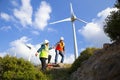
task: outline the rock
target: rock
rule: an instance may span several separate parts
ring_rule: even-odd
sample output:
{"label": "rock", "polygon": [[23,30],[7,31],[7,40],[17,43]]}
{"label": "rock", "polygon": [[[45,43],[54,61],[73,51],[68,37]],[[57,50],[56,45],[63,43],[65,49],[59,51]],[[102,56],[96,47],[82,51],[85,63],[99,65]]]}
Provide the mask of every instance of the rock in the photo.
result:
{"label": "rock", "polygon": [[83,63],[81,67],[79,68],[78,69],[76,72],[72,73],[71,78],[69,79],[74,80],[120,80],[120,43],[116,45],[112,44],[111,45],[110,47],[106,47],[108,48],[107,50],[103,49],[102,49],[99,51],[98,51],[86,61],[84,62]]}
{"label": "rock", "polygon": [[64,64],[62,63],[57,64],[60,66],[58,67],[64,68]]}
{"label": "rock", "polygon": [[107,50],[110,46],[112,44],[108,43],[104,43],[103,45],[103,49]]}
{"label": "rock", "polygon": [[50,64],[47,64],[47,68],[50,69],[60,69],[65,67],[64,63],[60,63],[56,64],[52,63],[48,63]]}

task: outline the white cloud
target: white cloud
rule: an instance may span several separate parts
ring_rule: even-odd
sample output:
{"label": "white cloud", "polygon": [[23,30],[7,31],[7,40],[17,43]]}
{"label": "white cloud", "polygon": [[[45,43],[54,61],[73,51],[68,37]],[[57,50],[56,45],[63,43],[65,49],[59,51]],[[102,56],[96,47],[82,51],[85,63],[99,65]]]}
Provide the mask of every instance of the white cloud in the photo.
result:
{"label": "white cloud", "polygon": [[[72,54],[65,54],[64,63],[73,63],[74,59],[74,55]],[[53,49],[49,51],[49,55],[53,56],[52,57],[51,60],[51,63],[55,63],[55,56],[56,52],[55,54],[55,49]],[[59,64],[61,60],[61,56],[59,55],[58,55],[58,62]]]}
{"label": "white cloud", "polygon": [[65,63],[69,63],[70,64],[74,62],[75,58],[76,57],[72,54],[68,55],[65,54]]}
{"label": "white cloud", "polygon": [[113,11],[117,11],[117,8],[106,8],[106,9],[98,13],[97,16],[104,19],[109,15],[110,15],[110,12]]}
{"label": "white cloud", "polygon": [[28,56],[29,49],[27,48],[25,44],[27,44],[27,40],[28,41],[30,40],[28,38],[24,36],[24,37],[21,38],[17,40],[11,42],[10,44],[11,48],[10,47],[9,51],[11,54],[12,55],[16,54],[17,56],[27,58]]}
{"label": "white cloud", "polygon": [[4,26],[0,28],[0,30],[5,31],[7,31],[11,29],[11,26]]}
{"label": "white cloud", "polygon": [[[33,46],[30,42],[29,44],[29,40],[32,40],[30,39],[25,36],[24,36],[19,39],[15,40],[10,43],[10,47],[6,52],[2,52],[1,51],[0,56],[2,56],[2,57],[9,53],[9,55],[18,57],[19,59],[21,57],[27,60],[30,60],[32,63],[37,64],[41,64],[40,60],[39,59],[39,54],[36,58],[35,54],[36,52],[40,47],[42,43],[42,42],[38,44],[34,45]],[[74,55],[66,54],[65,55],[64,63],[72,63],[74,60]],[[54,63],[55,57],[55,51],[56,50],[52,49],[48,52],[50,53],[48,54],[52,56],[51,63]],[[60,54],[58,57],[58,64],[60,62],[61,58]],[[31,47],[31,48],[30,50],[27,46]]]}
{"label": "white cloud", "polygon": [[87,48],[81,48],[80,51],[80,53],[86,49]]}
{"label": "white cloud", "polygon": [[58,31],[52,28],[48,28],[48,30],[47,28],[48,32],[56,32]]}
{"label": "white cloud", "polygon": [[90,42],[95,46],[98,47],[102,46],[102,44],[106,42],[110,42],[109,38],[105,35],[103,28],[105,19],[109,14],[110,16],[110,12],[112,11],[116,11],[118,9],[114,8],[106,8],[106,9],[98,13],[96,18],[93,19],[91,23],[90,21],[87,25],[86,23],[86,26],[85,26],[81,29],[78,30],[79,32],[80,33]]}
{"label": "white cloud", "polygon": [[55,61],[55,49],[51,49],[49,52],[49,56],[50,54],[52,56],[51,61],[51,63],[54,63]]}
{"label": "white cloud", "polygon": [[32,34],[39,35],[39,32],[37,31],[32,31],[31,30]]}
{"label": "white cloud", "polygon": [[[38,49],[39,49],[41,43],[39,44],[33,45],[30,43],[28,43],[30,39],[25,36],[24,36],[19,39],[15,40],[10,43],[10,47],[6,52],[2,52],[1,51],[0,56],[2,56],[2,57],[9,53],[10,56],[16,56],[17,58],[21,58],[21,57],[25,59],[25,60],[29,60],[33,63],[36,64],[40,64],[39,56],[36,57],[35,54],[37,50]],[[31,48],[30,50],[27,46],[30,46]]]}
{"label": "white cloud", "polygon": [[22,7],[21,5],[20,9],[14,9],[14,15],[19,21],[20,19],[21,24],[25,27],[27,25],[32,25],[32,14],[33,10],[32,12],[32,7],[30,3],[30,0],[21,0],[22,2]]}
{"label": "white cloud", "polygon": [[8,14],[4,13],[1,12],[0,14],[0,18],[5,19],[3,20],[9,21],[10,20],[10,16]]}
{"label": "white cloud", "polygon": [[47,26],[47,22],[50,18],[50,15],[49,15],[51,12],[51,8],[48,3],[47,3],[44,1],[42,1],[40,6],[36,13],[35,14],[35,19],[34,24],[36,28],[42,30]]}
{"label": "white cloud", "polygon": [[17,4],[16,0],[12,0],[11,2],[13,5],[14,6],[18,6],[18,2]]}
{"label": "white cloud", "polygon": [[0,52],[0,57],[3,57],[8,54],[5,52]]}
{"label": "white cloud", "polygon": [[[9,52],[11,56],[15,56],[16,54],[16,57],[20,58],[21,57],[27,60],[31,60],[32,63],[39,64],[40,63],[39,58],[38,59],[35,55],[36,50],[39,48],[38,45],[40,46],[40,44],[34,45],[33,45],[27,42],[30,40],[30,39],[25,36],[24,36],[19,39],[15,40],[10,43],[11,48],[7,50],[9,51],[6,52]],[[31,48],[30,50],[27,46],[30,46]]]}
{"label": "white cloud", "polygon": [[[51,8],[49,4],[45,1],[41,1],[41,3],[38,9],[36,9],[38,10],[34,12],[34,15],[33,12],[33,7],[30,3],[30,0],[21,0],[22,5],[20,6],[18,5],[16,1],[12,1],[11,3],[16,7],[17,7],[19,8],[15,8],[13,11],[14,17],[15,15],[14,20],[15,18],[19,20],[20,21],[15,20],[17,21],[13,20],[17,23],[19,23],[24,27],[30,26],[36,29],[40,30],[44,30],[44,29],[48,24],[48,22],[47,22],[50,18]],[[34,32],[32,33],[38,35],[38,32]],[[32,17],[34,17],[33,21],[32,18]]]}

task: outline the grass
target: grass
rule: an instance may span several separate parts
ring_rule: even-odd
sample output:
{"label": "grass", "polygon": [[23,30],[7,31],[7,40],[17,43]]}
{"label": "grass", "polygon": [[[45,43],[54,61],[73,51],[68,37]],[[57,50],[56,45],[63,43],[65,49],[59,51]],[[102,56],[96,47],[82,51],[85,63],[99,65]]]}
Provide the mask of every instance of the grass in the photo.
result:
{"label": "grass", "polygon": [[49,79],[47,80],[70,80],[69,77],[70,76],[68,72],[69,72],[69,67],[70,69],[71,64],[64,64],[64,68],[60,68],[60,67],[48,69],[47,71],[43,72],[43,73],[46,77],[47,78]]}
{"label": "grass", "polygon": [[63,68],[59,69],[53,69],[46,71],[45,76],[46,74],[49,79],[50,80],[69,80],[68,77],[69,79],[68,69],[66,68]]}

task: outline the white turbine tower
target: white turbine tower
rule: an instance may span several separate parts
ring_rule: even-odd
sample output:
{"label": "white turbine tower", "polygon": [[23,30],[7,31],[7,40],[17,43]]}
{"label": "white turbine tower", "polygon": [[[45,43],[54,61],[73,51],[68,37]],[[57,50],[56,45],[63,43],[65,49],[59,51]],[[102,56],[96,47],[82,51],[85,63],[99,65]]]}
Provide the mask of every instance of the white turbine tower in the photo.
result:
{"label": "white turbine tower", "polygon": [[84,23],[88,23],[87,22],[81,19],[77,18],[75,14],[74,13],[72,6],[72,3],[70,3],[71,15],[71,17],[61,20],[50,23],[50,24],[54,24],[66,21],[68,21],[72,22],[73,35],[74,41],[74,51],[75,59],[77,59],[78,55],[77,41],[76,36],[75,26],[74,21],[77,20]]}

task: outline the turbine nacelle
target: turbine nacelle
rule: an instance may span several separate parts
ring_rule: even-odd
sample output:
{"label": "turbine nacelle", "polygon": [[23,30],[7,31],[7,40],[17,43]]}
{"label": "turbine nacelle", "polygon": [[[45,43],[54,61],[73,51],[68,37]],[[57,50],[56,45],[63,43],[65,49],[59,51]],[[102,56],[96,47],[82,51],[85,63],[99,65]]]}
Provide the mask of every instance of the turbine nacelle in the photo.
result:
{"label": "turbine nacelle", "polygon": [[73,22],[77,19],[75,15],[72,15],[71,18],[71,22]]}

